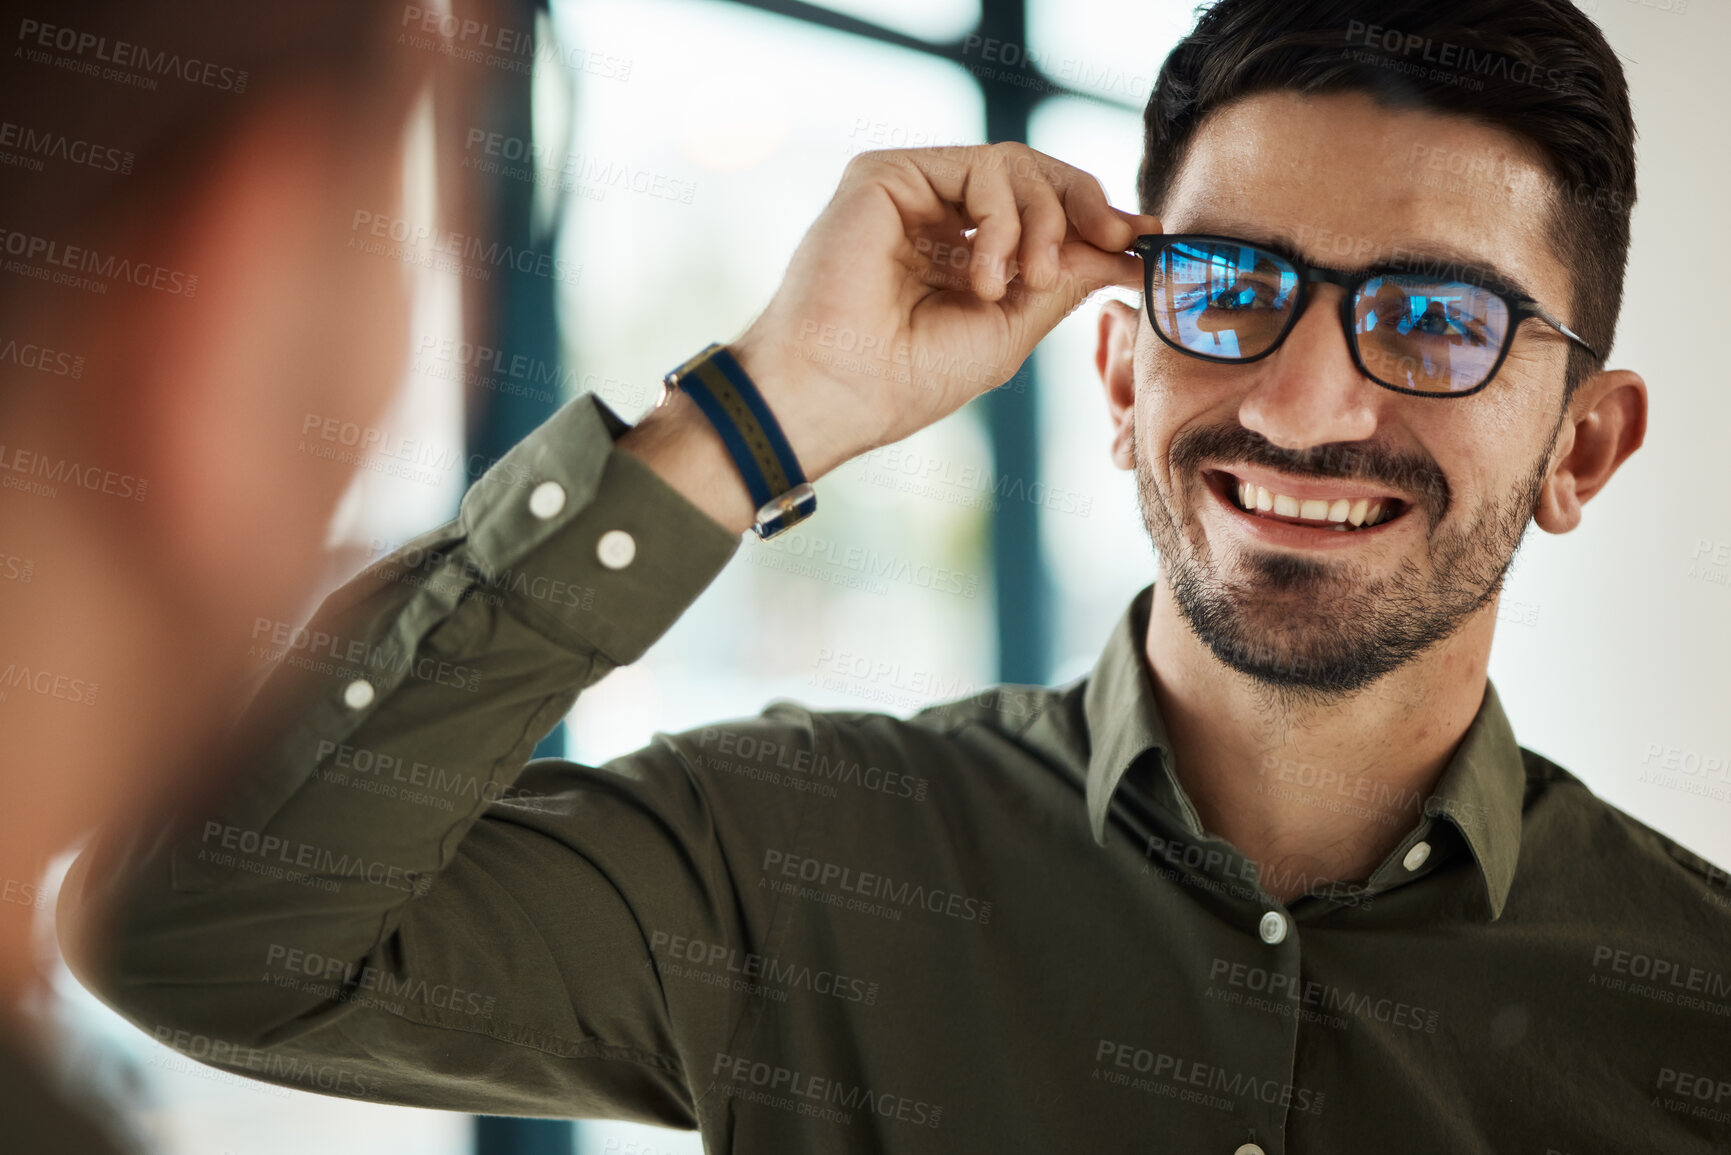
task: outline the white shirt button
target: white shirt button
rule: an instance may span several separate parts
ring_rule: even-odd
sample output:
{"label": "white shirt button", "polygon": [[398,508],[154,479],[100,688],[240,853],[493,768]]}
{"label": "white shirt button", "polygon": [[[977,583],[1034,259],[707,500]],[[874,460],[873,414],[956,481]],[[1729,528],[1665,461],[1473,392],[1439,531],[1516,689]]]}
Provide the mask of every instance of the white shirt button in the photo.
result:
{"label": "white shirt button", "polygon": [[611,530],[601,535],[597,544],[597,557],[604,566],[613,569],[621,569],[630,564],[634,557],[636,548],[635,541],[631,534],[622,530]]}
{"label": "white shirt button", "polygon": [[1287,922],[1283,915],[1277,911],[1269,910],[1263,915],[1259,924],[1259,934],[1263,941],[1271,945],[1281,943],[1287,935]]}
{"label": "white shirt button", "polygon": [[541,483],[532,490],[529,500],[529,508],[532,514],[539,519],[545,520],[556,516],[564,507],[566,500],[566,490],[557,482],[548,480]]}
{"label": "white shirt button", "polygon": [[343,695],[343,701],[349,708],[358,710],[364,708],[372,703],[376,695],[375,687],[368,681],[364,679],[356,679],[346,686]]}
{"label": "white shirt button", "polygon": [[1409,872],[1418,870],[1428,858],[1431,849],[1429,843],[1421,840],[1413,845],[1403,858],[1403,866]]}
{"label": "white shirt button", "polygon": [[1233,1155],[1265,1155],[1264,1149],[1259,1145],[1255,1143],[1245,1143],[1236,1149]]}

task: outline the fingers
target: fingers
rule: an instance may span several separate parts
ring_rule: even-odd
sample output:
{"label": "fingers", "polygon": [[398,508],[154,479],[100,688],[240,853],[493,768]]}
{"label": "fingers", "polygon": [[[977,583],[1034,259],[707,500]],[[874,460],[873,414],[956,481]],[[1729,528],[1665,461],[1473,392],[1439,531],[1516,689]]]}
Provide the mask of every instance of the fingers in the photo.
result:
{"label": "fingers", "polygon": [[1130,226],[1132,241],[1138,236],[1152,234],[1159,234],[1164,232],[1164,227],[1160,218],[1156,216],[1147,214],[1141,214],[1119,213]]}
{"label": "fingers", "polygon": [[1054,284],[1044,291],[1029,289],[1009,293],[1003,307],[1015,335],[1016,355],[1025,356],[1060,321],[1097,290],[1110,286],[1120,286],[1140,291],[1144,284],[1144,267],[1140,258],[1126,253],[1105,252],[1086,242],[1073,240],[1062,247],[1063,269]]}
{"label": "fingers", "polygon": [[1049,185],[1042,184],[1022,189],[1021,203],[1023,231],[1019,262],[1023,277],[1032,289],[1046,289],[1056,284],[1062,273],[1060,249],[1069,229],[1069,223],[1062,202]]}
{"label": "fingers", "polygon": [[994,301],[1001,297],[1014,273],[1009,267],[1017,251],[1022,232],[1022,218],[1016,190],[999,174],[977,167],[968,173],[963,191],[963,203],[968,213],[976,221],[976,231],[973,237],[969,277],[973,289],[983,300]]}
{"label": "fingers", "polygon": [[1109,203],[1097,179],[1080,170],[1064,166],[1065,178],[1058,189],[1066,214],[1074,222],[1081,237],[1097,248],[1109,252],[1122,252],[1128,248],[1138,233],[1132,224],[1138,217],[1113,208]]}
{"label": "fingers", "polygon": [[1160,231],[1157,218],[1112,209],[1095,177],[1024,145],[1009,144],[868,153],[855,160],[874,168],[911,232],[944,216],[944,205],[961,206],[975,223],[966,284],[984,300],[998,301],[1018,272],[1029,287],[1039,289],[1055,284],[1063,273],[1059,250],[1071,229],[1081,240],[1106,253],[1122,253],[1140,233]]}

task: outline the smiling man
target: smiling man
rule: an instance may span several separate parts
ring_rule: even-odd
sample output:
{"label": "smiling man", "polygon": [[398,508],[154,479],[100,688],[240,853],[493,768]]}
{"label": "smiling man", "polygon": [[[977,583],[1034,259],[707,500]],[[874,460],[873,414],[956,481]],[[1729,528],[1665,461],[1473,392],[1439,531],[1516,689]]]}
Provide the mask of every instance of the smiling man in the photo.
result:
{"label": "smiling man", "polygon": [[[129,1017],[198,1058],[248,1075],[404,1103],[504,1113],[621,1117],[701,1129],[710,1152],[1458,1152],[1721,1151],[1731,1139],[1731,917],[1714,868],[1518,745],[1485,674],[1502,578],[1529,523],[1565,533],[1644,436],[1645,384],[1603,363],[1615,327],[1634,187],[1632,122],[1620,66],[1595,26],[1562,0],[1221,0],[1168,59],[1148,107],[1141,215],[1114,211],[1088,176],[1015,144],[858,157],[762,315],[738,341],[682,365],[663,403],[632,427],[592,396],[574,401],[499,466],[530,486],[477,486],[458,519],[349,583],[312,627],[360,643],[347,668],[281,670],[263,700],[296,720],[242,772],[234,797],[169,831],[114,830],[78,862],[61,901],[70,922],[107,910],[118,938],[74,952],[81,975]],[[1011,686],[901,717],[772,703],[759,716],[670,735],[600,767],[527,758],[580,692],[647,649],[723,569],[747,527],[772,537],[811,512],[809,480],[934,422],[1007,378],[1057,320],[1105,283],[1143,288],[1143,309],[1107,305],[1098,348],[1117,464],[1132,470],[1162,575],[1131,602],[1092,673],[1060,688]],[[868,337],[896,372],[827,361],[811,339],[833,327]],[[423,659],[465,665],[478,677],[460,689],[412,674]],[[586,591],[577,600],[538,595],[553,579]]]}
{"label": "smiling man", "polygon": [[[1506,85],[1454,98],[1481,121],[1363,90],[1261,91],[1254,65],[1150,120],[1141,196],[1167,230],[1138,242],[1146,264],[1144,312],[1111,303],[1101,317],[1098,359],[1116,430],[1114,461],[1135,472],[1143,516],[1163,563],[1147,634],[1147,655],[1178,778],[1208,829],[1270,867],[1268,893],[1290,899],[1317,879],[1365,879],[1404,833],[1386,813],[1427,798],[1481,708],[1501,580],[1529,523],[1561,533],[1579,524],[1580,506],[1642,440],[1646,389],[1633,372],[1598,371],[1594,346],[1556,318],[1574,316],[1608,347],[1628,229],[1559,198],[1570,179],[1547,158],[1581,131],[1546,102]],[[1583,162],[1633,200],[1627,112],[1608,101],[1595,110],[1608,126]],[[1234,5],[1194,39],[1247,40],[1284,19]],[[1472,178],[1436,191],[1414,181],[1428,158],[1463,158]],[[1309,57],[1291,80],[1325,77],[1327,61]],[[1594,228],[1595,246],[1556,244],[1556,237]],[[1341,794],[1370,806],[1331,807]]]}

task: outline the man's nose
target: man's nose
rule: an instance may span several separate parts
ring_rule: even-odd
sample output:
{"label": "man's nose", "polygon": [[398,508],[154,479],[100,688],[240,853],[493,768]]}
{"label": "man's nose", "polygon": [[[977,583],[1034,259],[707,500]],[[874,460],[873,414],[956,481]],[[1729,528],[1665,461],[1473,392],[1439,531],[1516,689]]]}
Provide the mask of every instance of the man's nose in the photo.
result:
{"label": "man's nose", "polygon": [[1392,394],[1365,377],[1356,367],[1340,320],[1338,287],[1327,286],[1310,294],[1303,312],[1279,349],[1260,365],[1255,384],[1240,404],[1240,424],[1280,447],[1300,451],[1322,444],[1368,440],[1377,429],[1381,408]]}

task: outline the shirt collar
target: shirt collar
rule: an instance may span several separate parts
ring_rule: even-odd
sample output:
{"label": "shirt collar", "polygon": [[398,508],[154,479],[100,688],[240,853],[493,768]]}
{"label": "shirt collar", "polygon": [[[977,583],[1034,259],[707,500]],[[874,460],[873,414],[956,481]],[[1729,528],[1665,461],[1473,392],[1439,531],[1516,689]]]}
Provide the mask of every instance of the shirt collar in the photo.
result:
{"label": "shirt collar", "polygon": [[1168,785],[1176,791],[1176,796],[1158,798],[1195,834],[1201,834],[1199,818],[1170,771],[1170,744],[1152,692],[1144,651],[1153,582],[1137,593],[1114,628],[1083,692],[1083,709],[1089,735],[1086,799],[1091,831],[1096,842],[1103,847],[1111,798],[1131,765],[1149,750],[1154,751],[1164,772],[1155,776],[1157,792],[1164,794]]}
{"label": "shirt collar", "polygon": [[[1144,648],[1154,586],[1152,582],[1136,594],[1115,627],[1083,690],[1083,710],[1089,734],[1085,800],[1094,841],[1104,847],[1111,800],[1131,766],[1151,752],[1159,767],[1149,775],[1155,800],[1195,837],[1204,836],[1201,821],[1174,773],[1169,739],[1154,699]],[[1430,824],[1432,814],[1448,820],[1464,835],[1482,879],[1489,918],[1500,917],[1512,884],[1520,846],[1525,782],[1523,755],[1488,677],[1481,705],[1418,820]]]}

